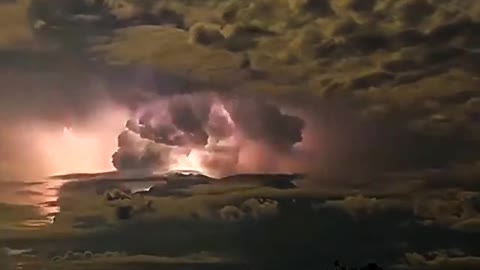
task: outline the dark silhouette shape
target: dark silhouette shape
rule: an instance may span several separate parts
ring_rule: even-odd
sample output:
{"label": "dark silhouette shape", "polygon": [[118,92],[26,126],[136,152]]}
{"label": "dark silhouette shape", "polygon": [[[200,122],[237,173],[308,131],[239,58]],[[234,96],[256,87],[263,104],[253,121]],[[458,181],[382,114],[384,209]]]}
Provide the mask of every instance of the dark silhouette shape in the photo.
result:
{"label": "dark silhouette shape", "polygon": [[334,263],[334,268],[335,270],[339,270],[340,268],[340,264],[339,260],[335,260]]}
{"label": "dark silhouette shape", "polygon": [[154,201],[151,200],[147,201],[146,205],[146,209],[150,211],[153,211],[154,210],[153,206],[153,202]]}
{"label": "dark silhouette shape", "polygon": [[384,269],[380,267],[375,263],[369,263],[368,265],[360,269],[363,270],[382,270]]}
{"label": "dark silhouette shape", "polygon": [[[369,264],[361,268],[355,267],[348,268],[350,270],[383,270],[383,268],[382,268],[375,263],[369,263]],[[334,270],[347,270],[347,267],[346,266],[341,264],[339,260],[335,260],[334,263]]]}
{"label": "dark silhouette shape", "polygon": [[242,54],[242,59],[240,64],[240,68],[243,69],[247,69],[251,68],[251,61],[249,55],[247,53],[243,53],[245,54]]}
{"label": "dark silhouette shape", "polygon": [[116,215],[118,219],[123,220],[129,219],[132,217],[132,213],[133,209],[132,206],[120,206],[116,208]]}

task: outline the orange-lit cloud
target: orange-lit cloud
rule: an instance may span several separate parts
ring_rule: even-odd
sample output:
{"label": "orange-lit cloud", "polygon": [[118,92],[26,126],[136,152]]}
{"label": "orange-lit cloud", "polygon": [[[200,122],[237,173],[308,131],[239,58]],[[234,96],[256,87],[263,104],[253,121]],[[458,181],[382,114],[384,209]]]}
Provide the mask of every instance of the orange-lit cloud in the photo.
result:
{"label": "orange-lit cloud", "polygon": [[88,173],[101,171],[112,170],[111,156],[117,147],[117,136],[124,128],[124,124],[128,117],[128,111],[123,108],[108,104],[101,109],[90,115],[88,119],[82,123],[65,123],[64,125],[57,123],[51,123],[39,121],[29,123],[21,127],[24,141],[26,141],[42,172],[46,175],[82,172]]}
{"label": "orange-lit cloud", "polygon": [[264,173],[297,172],[304,170],[303,160],[298,158],[301,150],[303,131],[305,124],[304,120],[296,115],[281,111],[280,105],[261,100],[244,97],[221,97],[212,92],[201,94],[181,94],[158,98],[143,105],[126,124],[126,129],[119,136],[119,147],[113,157],[114,166],[121,171],[136,169],[146,169],[160,171],[181,169],[198,171],[216,177],[239,173]]}

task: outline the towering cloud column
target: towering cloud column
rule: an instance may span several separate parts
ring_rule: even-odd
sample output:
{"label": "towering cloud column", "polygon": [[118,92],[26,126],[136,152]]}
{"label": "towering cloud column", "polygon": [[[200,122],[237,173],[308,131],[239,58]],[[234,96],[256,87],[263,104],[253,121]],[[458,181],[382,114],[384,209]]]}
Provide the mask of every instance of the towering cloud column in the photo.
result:
{"label": "towering cloud column", "polygon": [[118,150],[113,156],[113,164],[118,170],[131,169],[149,169],[153,170],[184,169],[194,169],[217,176],[242,171],[261,171],[280,170],[280,160],[288,159],[293,146],[302,141],[302,134],[305,124],[301,118],[282,112],[278,106],[269,103],[248,98],[227,98],[208,93],[198,94],[176,95],[159,99],[145,105],[139,109],[134,119],[130,119],[126,124],[126,130],[118,136]]}

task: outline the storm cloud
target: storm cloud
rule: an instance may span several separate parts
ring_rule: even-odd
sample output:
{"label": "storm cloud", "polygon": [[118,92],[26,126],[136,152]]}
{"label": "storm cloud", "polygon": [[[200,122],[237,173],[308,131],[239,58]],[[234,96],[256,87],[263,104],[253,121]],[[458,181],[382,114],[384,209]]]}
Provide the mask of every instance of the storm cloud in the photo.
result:
{"label": "storm cloud", "polygon": [[[0,2],[0,118],[3,128],[0,137],[0,181],[4,200],[14,203],[34,203],[44,210],[45,200],[62,209],[56,223],[34,232],[19,226],[16,217],[31,218],[18,210],[0,212],[1,241],[13,246],[33,245],[42,257],[77,248],[103,253],[108,249],[118,248],[136,254],[154,253],[166,258],[204,251],[226,250],[266,269],[310,269],[338,257],[357,264],[372,260],[401,269],[471,268],[478,265],[479,209],[478,205],[480,132],[479,59],[480,2],[475,0],[261,0],[229,1],[145,0],[21,0]],[[47,174],[118,170],[111,174],[173,170],[189,168],[215,175],[245,173],[302,172],[308,175],[295,189],[285,190],[238,181],[232,188],[210,183],[172,193],[160,189],[148,195],[157,211],[122,222],[115,219],[115,208],[105,204],[103,195],[59,188],[57,182],[49,181],[35,188],[9,184],[42,177]],[[131,239],[141,236],[146,242],[139,245]]]}
{"label": "storm cloud", "polygon": [[[280,105],[256,101],[252,98],[220,96],[214,93],[192,94],[175,95],[168,97],[160,97],[137,111],[138,119],[131,119],[126,122],[126,130],[119,135],[118,140],[119,149],[113,156],[113,164],[118,169],[148,168],[153,169],[168,169],[171,164],[177,162],[177,166],[195,167],[199,170],[204,166],[216,174],[234,173],[240,170],[242,151],[245,145],[251,145],[252,149],[251,155],[257,155],[257,161],[266,160],[259,163],[281,163],[281,159],[288,160],[288,153],[292,151],[295,144],[303,142],[302,134],[305,123],[301,117],[281,112]],[[178,164],[178,156],[200,164]],[[253,169],[247,164],[244,169],[269,171],[260,164]],[[266,145],[266,149],[259,146]]]}

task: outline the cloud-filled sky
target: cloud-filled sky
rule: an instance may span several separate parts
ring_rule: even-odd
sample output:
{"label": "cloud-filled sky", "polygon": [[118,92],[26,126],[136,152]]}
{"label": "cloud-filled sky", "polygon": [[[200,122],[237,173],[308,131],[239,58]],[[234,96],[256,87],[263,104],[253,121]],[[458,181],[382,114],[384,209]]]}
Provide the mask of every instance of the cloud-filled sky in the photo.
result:
{"label": "cloud-filled sky", "polygon": [[[256,267],[263,269],[330,267],[335,259],[350,265],[364,265],[374,260],[386,269],[474,269],[480,266],[480,208],[478,179],[480,175],[480,2],[476,0],[210,0],[4,0],[0,2],[0,196],[0,248],[0,267],[20,261],[69,269],[148,269],[163,265],[185,267]],[[155,188],[133,196],[126,189],[149,187],[144,176],[174,169],[192,169],[222,180],[174,184],[156,183]],[[306,178],[292,183],[264,181],[260,173],[302,173]],[[77,181],[67,183],[48,176],[66,174]],[[52,225],[42,221],[51,211],[58,212]],[[238,178],[221,177],[245,173],[257,174]],[[32,257],[9,250],[30,250]]]}

